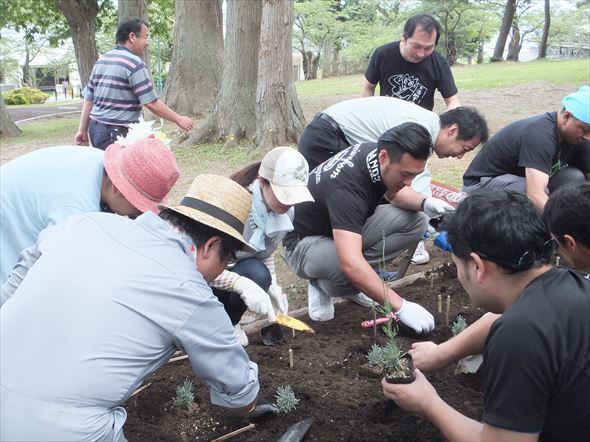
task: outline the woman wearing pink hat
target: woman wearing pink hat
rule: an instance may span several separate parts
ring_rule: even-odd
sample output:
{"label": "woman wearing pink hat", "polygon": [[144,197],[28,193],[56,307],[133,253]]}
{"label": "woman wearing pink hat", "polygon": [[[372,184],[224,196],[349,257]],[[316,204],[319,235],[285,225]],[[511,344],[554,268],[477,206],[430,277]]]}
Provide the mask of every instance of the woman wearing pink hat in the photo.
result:
{"label": "woman wearing pink hat", "polygon": [[77,147],[55,147],[37,150],[22,156],[2,166],[0,172],[0,285],[6,281],[22,250],[34,244],[39,234],[44,228],[57,223],[76,213],[103,211],[129,216],[134,216],[150,210],[159,213],[158,204],[162,203],[179,177],[179,170],[174,155],[162,141],[152,138],[142,138],[127,146],[112,144],[104,152],[97,149],[85,149]]}
{"label": "woman wearing pink hat", "polygon": [[307,187],[309,171],[307,162],[301,154],[292,148],[281,146],[273,149],[267,153],[261,162],[255,163],[235,173],[230,177],[247,189],[252,193],[252,207],[243,233],[244,239],[257,251],[253,253],[238,252],[237,263],[230,269],[223,272],[211,285],[215,294],[223,304],[234,326],[236,338],[244,346],[248,345],[248,338],[238,324],[243,314],[248,309],[273,321],[277,312],[287,313],[288,303],[286,296],[277,282],[273,254],[285,235],[293,229],[293,205],[314,200]]}

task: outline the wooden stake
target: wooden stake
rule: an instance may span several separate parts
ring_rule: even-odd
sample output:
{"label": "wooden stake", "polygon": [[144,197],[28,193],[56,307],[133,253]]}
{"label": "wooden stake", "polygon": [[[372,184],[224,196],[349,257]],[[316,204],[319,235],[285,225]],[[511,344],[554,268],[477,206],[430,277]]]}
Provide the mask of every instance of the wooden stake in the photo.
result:
{"label": "wooden stake", "polygon": [[179,356],[171,358],[168,362],[168,363],[182,360],[186,359],[190,356],[186,355],[182,355],[184,356]]}
{"label": "wooden stake", "polygon": [[295,329],[292,329],[292,336],[294,340],[295,338]]}
{"label": "wooden stake", "polygon": [[451,299],[450,295],[447,295],[446,312],[446,325],[450,324],[449,323],[450,304]]}
{"label": "wooden stake", "polygon": [[432,290],[434,283],[434,275],[435,274],[431,273],[430,278],[430,287]]}
{"label": "wooden stake", "polygon": [[292,368],[293,368],[294,363],[293,356],[293,349],[290,348],[289,351],[289,367]]}
{"label": "wooden stake", "polygon": [[560,261],[560,257],[558,255],[556,258],[556,266],[559,266]]}
{"label": "wooden stake", "polygon": [[250,430],[254,428],[255,428],[255,424],[251,423],[251,424],[222,436],[211,441],[212,442],[219,442],[227,440],[233,437]]}
{"label": "wooden stake", "polygon": [[442,296],[440,293],[437,297],[437,301],[438,311],[439,314],[442,314]]}
{"label": "wooden stake", "polygon": [[139,393],[145,389],[152,385],[152,383],[151,382],[145,385],[144,385],[133,392],[131,396],[132,397]]}

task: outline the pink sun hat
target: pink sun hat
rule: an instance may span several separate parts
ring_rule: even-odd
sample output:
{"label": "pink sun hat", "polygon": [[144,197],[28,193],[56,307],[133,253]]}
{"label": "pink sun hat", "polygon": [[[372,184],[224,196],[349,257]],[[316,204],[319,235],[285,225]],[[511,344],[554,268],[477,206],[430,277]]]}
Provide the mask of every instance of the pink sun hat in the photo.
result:
{"label": "pink sun hat", "polygon": [[166,203],[166,197],[179,178],[180,172],[174,154],[161,140],[154,138],[143,138],[126,147],[115,143],[108,146],[104,155],[104,164],[107,174],[114,185],[132,205],[142,212],[151,211],[155,213],[159,213],[158,205]]}

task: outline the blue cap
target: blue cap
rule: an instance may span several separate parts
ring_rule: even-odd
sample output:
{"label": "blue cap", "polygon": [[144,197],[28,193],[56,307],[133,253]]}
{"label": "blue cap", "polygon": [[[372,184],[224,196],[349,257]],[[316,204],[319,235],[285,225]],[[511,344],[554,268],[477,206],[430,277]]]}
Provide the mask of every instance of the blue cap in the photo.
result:
{"label": "blue cap", "polygon": [[581,86],[577,91],[568,95],[562,100],[562,104],[567,111],[570,111],[575,118],[587,124],[590,124],[590,86]]}

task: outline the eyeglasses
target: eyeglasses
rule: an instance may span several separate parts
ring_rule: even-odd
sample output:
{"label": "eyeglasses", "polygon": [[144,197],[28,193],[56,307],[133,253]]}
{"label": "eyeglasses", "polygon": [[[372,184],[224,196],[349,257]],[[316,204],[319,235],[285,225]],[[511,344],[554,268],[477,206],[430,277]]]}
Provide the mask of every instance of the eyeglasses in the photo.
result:
{"label": "eyeglasses", "polygon": [[527,270],[533,267],[536,262],[543,261],[549,261],[555,253],[556,245],[554,238],[551,238],[544,243],[542,251],[540,255],[531,250],[525,251],[519,258],[516,263],[507,261],[497,258],[487,256],[481,252],[475,251],[474,252],[483,259],[493,262],[509,269],[515,272]]}

